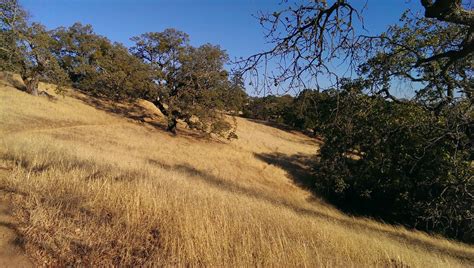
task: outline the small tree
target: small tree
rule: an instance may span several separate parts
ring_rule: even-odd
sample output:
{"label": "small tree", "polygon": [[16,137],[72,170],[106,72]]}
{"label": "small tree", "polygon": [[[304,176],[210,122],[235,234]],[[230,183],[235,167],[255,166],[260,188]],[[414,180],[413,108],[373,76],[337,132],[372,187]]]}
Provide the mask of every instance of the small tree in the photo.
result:
{"label": "small tree", "polygon": [[245,90],[244,81],[241,75],[237,73],[232,76],[229,82],[228,89],[223,92],[224,93],[221,99],[223,99],[225,103],[225,107],[226,111],[231,113],[235,115],[241,113],[248,102],[249,98]]}

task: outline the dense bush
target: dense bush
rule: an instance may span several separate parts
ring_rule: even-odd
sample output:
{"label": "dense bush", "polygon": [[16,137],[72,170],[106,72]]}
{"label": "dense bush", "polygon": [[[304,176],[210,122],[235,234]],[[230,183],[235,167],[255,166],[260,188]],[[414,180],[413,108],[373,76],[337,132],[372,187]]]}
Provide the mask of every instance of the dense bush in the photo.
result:
{"label": "dense bush", "polygon": [[[328,97],[319,103],[319,111],[327,116],[321,118],[323,126],[321,133],[324,139],[317,168],[315,182],[318,190],[325,194],[333,202],[350,211],[382,218],[387,221],[399,223],[473,242],[472,212],[474,181],[474,170],[472,164],[472,124],[474,117],[473,109],[462,103],[458,103],[445,109],[439,116],[412,102],[398,103],[368,96],[356,91],[329,92],[325,93]],[[470,109],[470,118],[458,117],[465,114],[465,109]]]}
{"label": "dense bush", "polygon": [[285,123],[287,122],[286,118],[292,108],[293,97],[289,95],[277,96],[273,95],[269,95],[264,97],[256,97],[250,98],[248,105],[246,105],[243,111],[243,116],[249,118],[261,120],[265,120],[274,122],[279,123]]}
{"label": "dense bush", "polygon": [[328,105],[324,100],[330,95],[326,94],[322,94],[315,90],[305,89],[295,97],[289,95],[277,96],[271,95],[263,97],[251,97],[249,103],[244,107],[243,116],[249,118],[268,121],[286,125],[286,126],[303,131],[309,131],[310,133],[317,134],[322,126],[322,122],[327,115],[324,114],[329,110],[321,106]]}

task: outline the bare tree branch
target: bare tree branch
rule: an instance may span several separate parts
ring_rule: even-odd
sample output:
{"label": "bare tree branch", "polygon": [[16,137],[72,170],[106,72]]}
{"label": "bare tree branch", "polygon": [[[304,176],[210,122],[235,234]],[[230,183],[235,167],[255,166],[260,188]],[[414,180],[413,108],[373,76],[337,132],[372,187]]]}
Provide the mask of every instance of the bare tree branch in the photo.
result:
{"label": "bare tree branch", "polygon": [[[302,5],[289,4],[280,11],[259,15],[260,23],[267,32],[265,36],[268,42],[273,45],[270,49],[235,61],[237,71],[252,77],[255,82],[253,86],[259,91],[262,87],[271,91],[273,89],[285,93],[291,90],[300,91],[308,86],[320,88],[320,76],[334,82],[326,87],[337,86],[342,72],[333,67],[334,63],[344,67],[349,71],[355,70],[366,58],[369,53],[379,49],[370,43],[376,39],[386,39],[386,36],[366,36],[355,32],[354,24],[359,23],[363,26],[363,20],[361,16],[361,10],[356,9],[348,0],[335,0],[333,1],[306,1]],[[424,17],[458,25],[465,28],[468,33],[463,35],[463,42],[455,44],[449,44],[450,48],[439,51],[418,51],[393,39],[389,41],[411,53],[417,58],[410,68],[414,70],[432,62],[442,63],[442,72],[446,78],[452,65],[469,57],[474,51],[474,12],[464,8],[460,0],[419,0],[426,11]],[[422,82],[422,78],[413,76],[410,70],[405,72],[391,74],[399,75],[414,82]]]}

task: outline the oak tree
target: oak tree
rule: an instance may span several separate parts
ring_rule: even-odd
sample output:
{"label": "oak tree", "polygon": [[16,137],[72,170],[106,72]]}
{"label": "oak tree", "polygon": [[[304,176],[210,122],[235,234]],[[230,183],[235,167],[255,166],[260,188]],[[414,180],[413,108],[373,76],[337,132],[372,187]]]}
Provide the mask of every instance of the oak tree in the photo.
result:
{"label": "oak tree", "polygon": [[29,23],[26,11],[21,7],[17,0],[5,0],[0,3],[0,12],[2,27],[2,51],[8,55],[2,54],[3,69],[7,69],[19,72],[24,82],[27,92],[33,95],[38,95],[38,86],[40,81],[46,81],[54,83],[58,86],[57,89],[60,90],[62,85],[67,83],[67,78],[57,61],[51,52],[53,40],[49,32],[40,23]]}
{"label": "oak tree", "polygon": [[225,103],[223,99],[224,94],[229,88],[228,73],[223,67],[228,58],[227,54],[218,46],[206,44],[196,48],[189,45],[189,38],[187,34],[173,29],[167,29],[160,33],[146,33],[131,39],[136,44],[129,50],[153,69],[156,86],[149,94],[148,99],[158,107],[168,120],[168,130],[175,134],[178,120],[184,120],[189,127],[208,133],[214,133],[226,136],[232,125],[226,121],[224,115]]}

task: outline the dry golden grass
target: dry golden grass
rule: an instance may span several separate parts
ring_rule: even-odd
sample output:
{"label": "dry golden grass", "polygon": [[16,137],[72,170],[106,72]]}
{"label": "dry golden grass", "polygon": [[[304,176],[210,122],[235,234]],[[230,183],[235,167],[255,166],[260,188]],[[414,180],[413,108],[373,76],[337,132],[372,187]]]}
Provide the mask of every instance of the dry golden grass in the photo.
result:
{"label": "dry golden grass", "polygon": [[9,175],[0,178],[0,186],[10,194],[16,208],[15,214],[22,222],[20,231],[24,237],[26,251],[41,265],[73,265],[82,264],[105,265],[210,266],[364,266],[427,267],[474,266],[474,250],[471,246],[362,218],[349,217],[319,200],[297,185],[304,173],[299,169],[307,159],[316,153],[316,141],[296,133],[291,133],[238,118],[238,140],[231,142],[196,139],[190,131],[175,137],[161,130],[159,114],[142,102],[136,105],[148,111],[150,124],[137,122],[90,106],[91,101],[77,93],[70,92],[56,101],[30,96],[4,84],[0,89],[0,167],[10,170]]}

